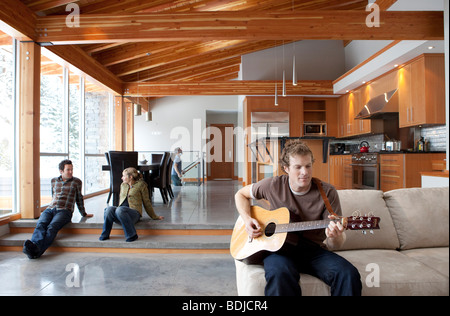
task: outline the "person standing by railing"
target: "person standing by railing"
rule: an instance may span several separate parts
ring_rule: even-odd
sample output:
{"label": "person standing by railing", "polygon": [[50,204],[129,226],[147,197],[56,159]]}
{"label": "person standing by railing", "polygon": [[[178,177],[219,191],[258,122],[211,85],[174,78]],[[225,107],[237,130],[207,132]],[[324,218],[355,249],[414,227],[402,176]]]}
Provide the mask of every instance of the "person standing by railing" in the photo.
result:
{"label": "person standing by railing", "polygon": [[181,148],[177,147],[174,151],[175,156],[171,174],[172,182],[173,186],[181,186],[182,184],[181,179],[184,173],[183,174],[182,167],[182,163],[181,156],[183,152]]}

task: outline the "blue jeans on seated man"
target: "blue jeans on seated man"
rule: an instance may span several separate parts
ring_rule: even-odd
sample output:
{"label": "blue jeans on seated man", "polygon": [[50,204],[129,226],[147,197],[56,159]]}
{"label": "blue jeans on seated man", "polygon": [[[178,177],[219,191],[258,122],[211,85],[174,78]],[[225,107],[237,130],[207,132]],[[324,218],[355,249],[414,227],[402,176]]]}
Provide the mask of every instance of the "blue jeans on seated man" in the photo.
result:
{"label": "blue jeans on seated man", "polygon": [[265,296],[301,296],[302,294],[299,284],[300,276],[300,272],[312,275],[320,279],[330,286],[331,296],[360,296],[362,288],[360,275],[357,269],[349,262],[337,254],[327,250],[309,241],[303,241],[301,238],[297,246],[286,244],[277,252],[269,254],[264,260],[264,265],[266,281]]}
{"label": "blue jeans on seated man", "polygon": [[[72,216],[72,212],[68,210],[58,210],[55,208],[52,209],[48,208],[41,215],[38,221],[35,229],[31,238],[31,242],[35,245],[27,255],[37,258],[41,256],[50,246],[53,242],[61,228],[71,221]],[[29,250],[30,247],[25,247]]]}
{"label": "blue jeans on seated man", "polygon": [[124,206],[114,207],[116,206],[110,206],[105,209],[104,214],[104,220],[103,231],[99,239],[104,240],[109,239],[110,233],[114,222],[118,224],[121,224],[124,230],[126,241],[129,242],[136,240],[138,238],[136,230],[134,225],[139,221],[141,215],[134,209]]}

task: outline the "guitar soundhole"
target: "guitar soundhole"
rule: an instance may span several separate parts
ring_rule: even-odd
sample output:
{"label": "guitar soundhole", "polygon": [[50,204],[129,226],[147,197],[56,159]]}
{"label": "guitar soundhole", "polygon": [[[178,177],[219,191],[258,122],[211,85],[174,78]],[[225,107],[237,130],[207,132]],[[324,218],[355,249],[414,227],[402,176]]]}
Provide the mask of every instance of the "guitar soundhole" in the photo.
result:
{"label": "guitar soundhole", "polygon": [[275,232],[276,224],[272,222],[273,223],[269,223],[266,227],[265,230],[265,234],[267,237],[271,237]]}

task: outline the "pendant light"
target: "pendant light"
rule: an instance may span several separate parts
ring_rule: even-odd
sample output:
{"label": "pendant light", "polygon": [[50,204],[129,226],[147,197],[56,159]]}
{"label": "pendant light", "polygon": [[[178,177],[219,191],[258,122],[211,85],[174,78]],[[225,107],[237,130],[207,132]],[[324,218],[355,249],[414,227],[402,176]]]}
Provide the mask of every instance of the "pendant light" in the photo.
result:
{"label": "pendant light", "polygon": [[140,104],[136,103],[134,103],[134,115],[136,116],[140,116],[142,113],[142,108]]}
{"label": "pendant light", "polygon": [[275,96],[274,105],[277,106],[278,106],[278,102],[277,87],[277,82],[275,82]]}
{"label": "pendant light", "polygon": [[146,121],[152,121],[152,113],[153,112],[149,111],[147,112],[145,117]]}
{"label": "pendant light", "polygon": [[294,49],[293,62],[293,83],[292,81],[293,86],[297,86],[297,82],[296,67],[296,60],[295,51]]}
{"label": "pendant light", "polygon": [[286,86],[285,69],[285,53],[284,40],[283,43],[283,83],[282,92],[282,96],[285,97],[287,96],[286,90]]}
{"label": "pendant light", "polygon": [[277,83],[277,77],[278,63],[277,59],[278,55],[277,52],[277,48],[276,45],[274,50],[275,56],[275,58],[274,58],[276,66],[275,69],[275,90],[274,105],[277,106],[278,106],[278,100]]}

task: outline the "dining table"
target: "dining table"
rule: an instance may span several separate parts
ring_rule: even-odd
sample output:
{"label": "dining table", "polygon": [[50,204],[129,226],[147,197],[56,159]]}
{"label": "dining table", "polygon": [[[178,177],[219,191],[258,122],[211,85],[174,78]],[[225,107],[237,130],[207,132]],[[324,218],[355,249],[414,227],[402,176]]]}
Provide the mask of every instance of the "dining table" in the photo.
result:
{"label": "dining table", "polygon": [[[137,170],[143,173],[147,172],[151,172],[158,171],[160,166],[160,163],[152,163],[150,164],[138,164]],[[102,165],[102,171],[109,171],[111,170],[110,165]]]}
{"label": "dining table", "polygon": [[[160,163],[158,162],[159,163],[142,164],[138,164],[137,169],[140,173],[142,173],[144,181],[148,184],[149,188],[149,194],[150,200],[152,197],[151,176],[151,174],[158,174],[157,171],[158,173],[160,167]],[[110,165],[102,165],[102,171],[110,171],[111,169]]]}

